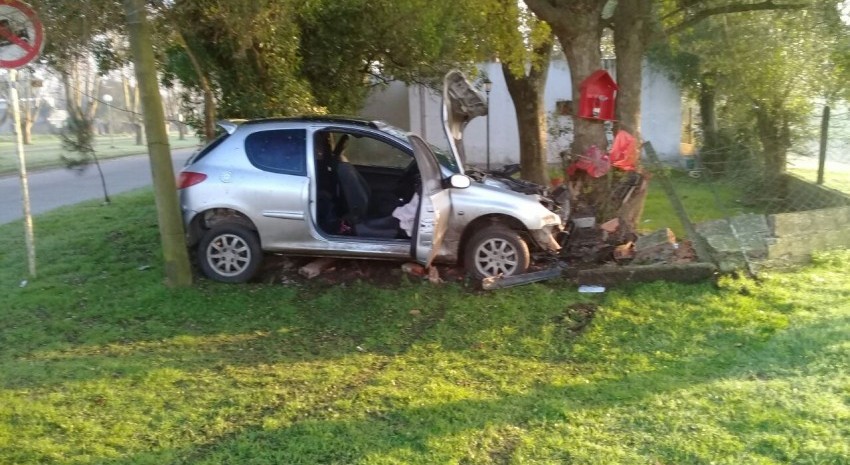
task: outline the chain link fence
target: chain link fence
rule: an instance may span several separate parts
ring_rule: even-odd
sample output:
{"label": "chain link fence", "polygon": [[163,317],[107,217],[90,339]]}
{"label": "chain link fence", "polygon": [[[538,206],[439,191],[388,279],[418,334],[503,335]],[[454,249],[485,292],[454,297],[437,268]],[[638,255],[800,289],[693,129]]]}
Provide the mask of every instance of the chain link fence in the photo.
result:
{"label": "chain link fence", "polygon": [[803,136],[794,141],[787,154],[784,166],[774,166],[750,146],[734,145],[701,150],[683,160],[684,167],[694,182],[703,182],[715,192],[716,208],[731,211],[753,211],[768,214],[811,210],[846,205],[850,198],[850,113],[831,114],[829,107],[824,107],[822,113],[810,115],[807,125],[800,130]]}
{"label": "chain link fence", "polygon": [[850,115],[827,118],[823,120],[826,131],[795,143],[789,153],[786,166],[771,166],[764,157],[745,146],[730,146],[701,151],[682,159],[682,170],[662,170],[658,164],[652,174],[671,186],[671,205],[681,205],[677,213],[687,232],[688,239],[699,242],[708,257],[726,271],[745,268],[753,275],[767,265],[806,261],[815,251],[850,246]]}

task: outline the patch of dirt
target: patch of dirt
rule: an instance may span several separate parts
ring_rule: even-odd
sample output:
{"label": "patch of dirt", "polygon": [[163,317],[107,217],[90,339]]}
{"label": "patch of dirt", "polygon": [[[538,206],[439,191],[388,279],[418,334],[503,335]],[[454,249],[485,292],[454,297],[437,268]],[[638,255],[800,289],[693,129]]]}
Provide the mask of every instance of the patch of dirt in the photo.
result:
{"label": "patch of dirt", "polygon": [[554,322],[569,332],[570,337],[577,337],[587,328],[592,321],[599,307],[595,304],[591,303],[576,303],[567,307],[562,314],[555,317]]}

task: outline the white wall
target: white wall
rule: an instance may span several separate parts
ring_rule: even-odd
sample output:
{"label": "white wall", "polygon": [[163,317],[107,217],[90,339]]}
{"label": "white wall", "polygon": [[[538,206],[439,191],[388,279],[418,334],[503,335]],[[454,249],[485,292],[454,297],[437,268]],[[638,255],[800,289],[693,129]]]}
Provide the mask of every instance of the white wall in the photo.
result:
{"label": "white wall", "polygon": [[[681,134],[681,98],[677,87],[662,74],[654,71],[645,66],[643,72],[642,109],[642,128],[644,139],[650,141],[663,160],[678,160]],[[390,90],[371,96],[367,105],[368,116],[386,120],[391,123],[420,134],[431,143],[443,147],[448,147],[441,121],[441,101],[439,95],[420,86],[412,86],[408,90],[406,99],[400,96],[399,89],[391,85]],[[500,64],[496,63],[481,64],[482,71],[486,73],[494,84],[490,96],[490,163],[495,166],[510,163],[519,163],[518,132],[513,104],[506,87]],[[545,91],[546,113],[553,114],[557,100],[572,100],[570,74],[565,60],[554,60],[551,65]],[[472,121],[466,129],[464,143],[468,160],[472,163],[485,165],[487,156],[487,117],[480,117]],[[550,163],[559,162],[558,153],[568,147],[571,139],[568,135],[559,139],[549,138]],[[570,117],[552,116],[549,124],[569,127]],[[409,121],[399,116],[405,107],[409,112]]]}
{"label": "white wall", "polygon": [[369,119],[379,119],[401,128],[410,129],[410,117],[411,109],[408,103],[408,96],[409,90],[403,82],[393,81],[389,85],[375,88],[370,94],[359,116]]}

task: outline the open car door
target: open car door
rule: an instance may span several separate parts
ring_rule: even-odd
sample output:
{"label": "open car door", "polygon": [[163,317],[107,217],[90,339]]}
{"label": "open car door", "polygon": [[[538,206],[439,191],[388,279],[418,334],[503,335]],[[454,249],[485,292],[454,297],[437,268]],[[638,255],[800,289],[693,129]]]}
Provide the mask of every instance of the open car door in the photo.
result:
{"label": "open car door", "polygon": [[442,175],[437,159],[426,142],[414,134],[408,134],[412,146],[414,157],[419,169],[421,180],[420,204],[415,229],[412,240],[412,254],[420,264],[429,268],[440,249],[443,238],[447,229],[451,206],[449,191],[443,188]]}

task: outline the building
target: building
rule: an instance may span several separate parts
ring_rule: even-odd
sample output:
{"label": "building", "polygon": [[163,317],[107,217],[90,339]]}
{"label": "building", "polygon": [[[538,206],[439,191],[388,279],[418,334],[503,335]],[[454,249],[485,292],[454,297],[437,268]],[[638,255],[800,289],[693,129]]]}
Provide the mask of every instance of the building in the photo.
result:
{"label": "building", "polygon": [[[363,117],[379,119],[420,134],[428,141],[440,147],[448,147],[441,121],[441,96],[423,86],[409,86],[395,82],[388,86],[375,91],[369,98],[361,113]],[[651,141],[660,158],[672,162],[678,161],[682,128],[682,101],[678,87],[660,72],[645,65],[643,72],[642,109],[642,130],[644,141]],[[487,75],[493,83],[490,95],[490,161],[495,166],[519,162],[519,139],[514,107],[506,86],[499,62],[480,65],[483,75]],[[557,115],[556,109],[565,102],[573,102],[569,69],[565,60],[556,58],[551,64],[545,90],[545,103],[550,125],[549,150],[549,162],[560,163],[559,153],[568,148],[571,138],[569,132],[571,117]],[[466,130],[464,144],[469,162],[480,165],[485,165],[487,150],[487,119],[483,116],[471,122]]]}

